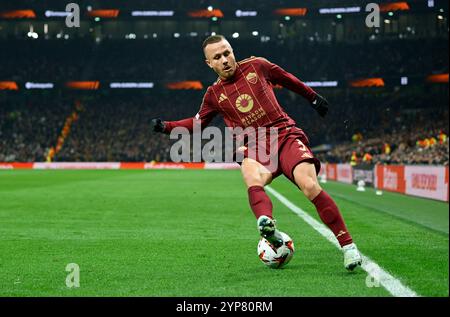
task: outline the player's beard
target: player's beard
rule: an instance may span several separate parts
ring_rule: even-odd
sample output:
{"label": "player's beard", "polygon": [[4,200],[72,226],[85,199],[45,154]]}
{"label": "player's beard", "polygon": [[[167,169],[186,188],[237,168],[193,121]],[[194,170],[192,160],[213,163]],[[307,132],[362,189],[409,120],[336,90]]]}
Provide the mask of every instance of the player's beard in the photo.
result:
{"label": "player's beard", "polygon": [[231,66],[231,70],[228,71],[222,70],[221,71],[219,74],[219,76],[225,79],[229,79],[233,77],[236,71],[236,68]]}

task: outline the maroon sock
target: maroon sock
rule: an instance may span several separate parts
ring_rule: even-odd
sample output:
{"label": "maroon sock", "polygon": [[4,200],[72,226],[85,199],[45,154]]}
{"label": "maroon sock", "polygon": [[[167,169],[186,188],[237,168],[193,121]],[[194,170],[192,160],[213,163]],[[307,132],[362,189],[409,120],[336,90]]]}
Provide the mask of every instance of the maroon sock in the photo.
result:
{"label": "maroon sock", "polygon": [[272,211],[273,207],[270,199],[262,186],[253,186],[248,188],[248,192],[249,202],[252,210],[257,219],[261,216],[264,215],[272,218]]}
{"label": "maroon sock", "polygon": [[336,237],[341,247],[348,244],[352,243],[352,238],[346,227],[345,223],[337,206],[333,200],[326,192],[322,190],[320,194],[311,201],[315,206],[318,212],[320,217],[325,224],[329,227]]}

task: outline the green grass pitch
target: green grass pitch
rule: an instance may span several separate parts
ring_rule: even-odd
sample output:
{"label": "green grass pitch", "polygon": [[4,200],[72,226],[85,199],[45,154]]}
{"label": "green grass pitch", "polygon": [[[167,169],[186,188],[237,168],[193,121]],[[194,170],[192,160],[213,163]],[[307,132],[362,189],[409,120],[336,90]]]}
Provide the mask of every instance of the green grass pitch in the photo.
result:
{"label": "green grass pitch", "polygon": [[[80,171],[0,171],[0,296],[274,296],[392,296],[384,287],[366,287],[367,273],[361,269],[352,273],[345,272],[340,251],[273,196],[272,199],[279,228],[294,239],[297,254],[283,270],[273,270],[265,267],[257,257],[256,248],[259,238],[254,217],[249,207],[246,190],[239,171],[193,171],[158,170]],[[353,186],[329,182],[323,185],[336,201],[361,251],[420,296],[449,296],[448,270],[449,266],[449,204],[390,193],[377,197],[372,189],[360,194]],[[280,176],[270,186],[318,220],[314,206],[287,180]],[[80,267],[80,285],[76,288],[66,287],[66,266],[74,262]]]}

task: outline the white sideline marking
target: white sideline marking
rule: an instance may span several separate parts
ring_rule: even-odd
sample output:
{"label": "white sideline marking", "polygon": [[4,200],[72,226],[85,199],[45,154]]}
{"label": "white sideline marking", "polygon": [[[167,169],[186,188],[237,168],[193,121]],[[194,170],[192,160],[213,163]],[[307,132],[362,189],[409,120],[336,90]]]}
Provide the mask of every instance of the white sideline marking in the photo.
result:
{"label": "white sideline marking", "polygon": [[[372,278],[378,282],[391,294],[396,297],[417,297],[419,295],[409,288],[405,286],[397,279],[386,271],[376,263],[366,256],[361,253],[363,261],[361,266],[368,274]],[[265,189],[273,195],[282,203],[301,218],[340,250],[342,249],[334,235],[325,225],[321,224],[300,208],[295,205],[282,195],[268,185]]]}

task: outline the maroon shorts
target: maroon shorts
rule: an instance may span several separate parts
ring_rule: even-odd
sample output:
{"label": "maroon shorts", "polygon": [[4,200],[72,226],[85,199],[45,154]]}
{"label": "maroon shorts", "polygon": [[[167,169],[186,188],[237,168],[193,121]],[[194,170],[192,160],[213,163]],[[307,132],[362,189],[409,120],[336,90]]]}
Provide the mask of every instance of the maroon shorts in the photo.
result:
{"label": "maroon shorts", "polygon": [[[279,131],[278,142],[274,157],[272,157],[270,161],[261,161],[257,155],[256,160],[268,169],[272,174],[272,179],[274,179],[282,174],[286,176],[290,180],[295,184],[293,173],[294,170],[297,165],[303,162],[309,162],[315,165],[316,172],[317,176],[321,167],[320,161],[316,158],[314,156],[310,148],[309,141],[305,133],[300,128],[294,127],[290,127]],[[246,151],[245,157],[248,157],[248,151]],[[270,146],[268,142],[266,146]]]}
{"label": "maroon shorts", "polygon": [[286,177],[294,183],[295,183],[293,172],[297,165],[304,162],[309,162],[315,165],[316,175],[318,175],[320,171],[321,165],[319,160],[315,158],[310,148],[308,139],[304,132],[298,128],[294,127],[291,128],[292,132],[288,132],[280,145],[278,153],[278,169],[274,172],[272,172],[272,178],[274,179],[283,173]]}

